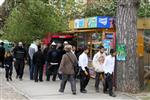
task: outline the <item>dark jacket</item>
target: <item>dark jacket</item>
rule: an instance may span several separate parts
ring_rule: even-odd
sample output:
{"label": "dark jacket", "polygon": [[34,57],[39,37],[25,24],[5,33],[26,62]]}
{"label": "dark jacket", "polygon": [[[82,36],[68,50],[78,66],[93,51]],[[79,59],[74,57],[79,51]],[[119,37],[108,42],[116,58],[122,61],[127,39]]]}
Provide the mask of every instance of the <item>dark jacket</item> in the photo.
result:
{"label": "dark jacket", "polygon": [[4,62],[4,66],[7,67],[12,67],[13,57],[14,56],[8,56],[10,57],[5,57]]}
{"label": "dark jacket", "polygon": [[14,53],[14,58],[17,60],[25,60],[27,56],[26,51],[23,47],[16,46],[18,47],[15,47],[13,51]]}
{"label": "dark jacket", "polygon": [[5,52],[5,48],[2,46],[0,46],[0,59],[4,59]]}
{"label": "dark jacket", "polygon": [[48,53],[48,62],[51,63],[60,63],[61,59],[61,55],[59,51],[60,50],[55,49],[51,49]]}
{"label": "dark jacket", "polygon": [[45,60],[44,55],[41,50],[38,50],[35,54],[34,52],[33,59],[33,64],[40,66],[43,66],[45,64]]}
{"label": "dark jacket", "polygon": [[[75,74],[74,67],[73,67],[73,62],[77,62],[77,59],[76,56],[72,52],[67,52],[66,54],[63,55],[62,60],[61,60],[60,67],[59,67],[59,72],[62,72],[63,74]],[[68,56],[70,56],[68,57]],[[70,57],[70,58],[69,58]],[[71,60],[70,60],[71,59]]]}

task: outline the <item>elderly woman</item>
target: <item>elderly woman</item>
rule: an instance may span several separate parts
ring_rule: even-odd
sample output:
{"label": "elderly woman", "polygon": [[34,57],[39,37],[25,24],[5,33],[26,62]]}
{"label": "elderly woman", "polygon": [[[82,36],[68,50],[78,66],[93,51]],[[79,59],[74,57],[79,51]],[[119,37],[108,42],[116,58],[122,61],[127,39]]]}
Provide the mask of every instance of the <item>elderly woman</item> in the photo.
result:
{"label": "elderly woman", "polygon": [[62,75],[62,79],[60,87],[59,92],[64,92],[65,87],[67,80],[69,81],[71,85],[72,93],[74,95],[76,95],[76,87],[75,76],[75,72],[73,64],[75,61],[77,63],[78,62],[76,56],[71,52],[72,48],[72,46],[70,45],[66,45],[64,49],[65,49],[66,53],[66,54],[63,55],[60,65],[59,69],[59,73],[63,74]]}

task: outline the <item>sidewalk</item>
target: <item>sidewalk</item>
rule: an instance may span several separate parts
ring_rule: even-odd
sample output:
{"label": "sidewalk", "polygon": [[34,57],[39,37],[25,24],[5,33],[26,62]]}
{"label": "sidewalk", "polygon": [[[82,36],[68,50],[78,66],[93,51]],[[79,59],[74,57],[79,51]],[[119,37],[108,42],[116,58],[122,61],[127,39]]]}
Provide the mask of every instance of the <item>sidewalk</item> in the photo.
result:
{"label": "sidewalk", "polygon": [[11,85],[11,81],[10,83],[6,82],[6,81],[4,77],[4,69],[0,68],[0,100],[28,100],[26,97],[18,93],[16,89],[12,86]]}
{"label": "sidewalk", "polygon": [[[36,83],[33,81],[29,80],[28,68],[26,68],[25,73],[23,80],[24,81],[17,80],[19,79],[14,79],[15,77],[14,75],[13,77],[13,81],[11,82],[5,82],[4,78],[3,81],[1,83],[3,84],[4,88],[2,88],[2,98],[4,99],[0,99],[1,100],[28,100],[26,99],[33,100],[66,100],[64,99],[71,100],[69,99],[78,100],[113,100],[140,100],[135,97],[136,96],[131,96],[127,94],[123,93],[116,92],[117,96],[118,97],[111,97],[106,94],[103,94],[102,92],[102,88],[101,86],[101,91],[100,93],[96,93],[94,87],[94,81],[95,80],[91,79],[87,88],[88,92],[87,94],[83,94],[79,92],[79,83],[77,80],[77,95],[72,95],[69,82],[68,84],[67,82],[66,88],[64,93],[59,93],[58,90],[60,86],[60,81],[58,80],[55,82],[49,81],[51,82],[46,82],[44,79],[44,82],[40,82]],[[4,77],[4,70],[3,70],[0,72],[2,77]],[[4,84],[8,84],[8,87],[4,86]],[[7,93],[9,91],[10,93],[10,97],[9,97],[9,93]],[[8,97],[11,98],[11,99],[7,99]],[[17,90],[14,92],[14,89]],[[6,94],[6,98],[4,95]],[[13,97],[15,99],[12,99]],[[9,89],[4,89],[7,88]],[[15,73],[13,74],[15,75]],[[13,90],[12,88],[13,86]]]}

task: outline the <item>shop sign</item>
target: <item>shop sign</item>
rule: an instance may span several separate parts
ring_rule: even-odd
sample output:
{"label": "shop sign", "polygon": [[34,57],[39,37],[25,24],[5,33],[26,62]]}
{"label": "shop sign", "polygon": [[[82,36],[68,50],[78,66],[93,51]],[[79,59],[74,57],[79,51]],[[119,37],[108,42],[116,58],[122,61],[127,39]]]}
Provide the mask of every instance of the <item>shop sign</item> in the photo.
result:
{"label": "shop sign", "polygon": [[75,21],[74,28],[84,28],[84,19],[76,19]]}
{"label": "shop sign", "polygon": [[120,61],[125,61],[126,59],[127,54],[126,51],[126,45],[124,44],[117,44],[116,48],[117,52],[117,60]]}
{"label": "shop sign", "polygon": [[69,29],[74,29],[74,20],[70,20],[69,23]]}
{"label": "shop sign", "polygon": [[97,27],[100,28],[110,28],[111,24],[110,21],[111,19],[109,17],[105,16],[98,16],[97,19]]}
{"label": "shop sign", "polygon": [[103,45],[105,49],[110,49],[111,47],[111,40],[110,39],[107,39],[103,40]]}
{"label": "shop sign", "polygon": [[88,28],[97,28],[97,17],[91,17],[89,18],[88,19]]}

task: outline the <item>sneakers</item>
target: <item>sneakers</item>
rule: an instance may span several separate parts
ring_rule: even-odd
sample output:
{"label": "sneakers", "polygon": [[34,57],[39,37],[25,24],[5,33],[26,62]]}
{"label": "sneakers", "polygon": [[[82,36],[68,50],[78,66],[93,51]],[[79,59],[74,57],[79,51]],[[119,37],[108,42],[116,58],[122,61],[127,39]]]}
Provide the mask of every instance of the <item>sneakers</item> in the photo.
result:
{"label": "sneakers", "polygon": [[9,81],[8,77],[6,80],[7,81]]}

